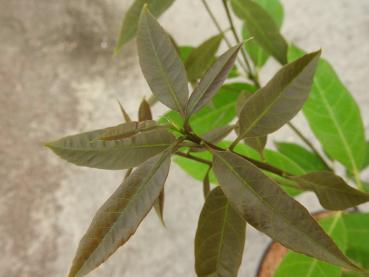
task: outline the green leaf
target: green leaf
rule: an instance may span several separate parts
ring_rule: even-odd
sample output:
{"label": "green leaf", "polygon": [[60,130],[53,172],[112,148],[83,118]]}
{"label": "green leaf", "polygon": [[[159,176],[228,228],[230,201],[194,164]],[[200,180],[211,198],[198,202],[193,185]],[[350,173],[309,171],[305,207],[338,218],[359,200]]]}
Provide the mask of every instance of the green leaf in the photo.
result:
{"label": "green leaf", "polygon": [[122,140],[106,141],[95,140],[95,139],[105,133],[107,129],[102,129],[66,137],[46,144],[52,151],[63,159],[80,166],[84,166],[103,169],[109,169],[114,170],[125,169],[137,166],[151,157],[163,151],[175,142],[175,137],[166,130],[162,128],[160,129],[144,132]]}
{"label": "green leaf", "polygon": [[207,198],[204,206],[201,212],[198,224],[195,240],[195,268],[198,277],[219,276],[236,277],[241,264],[246,234],[246,223],[231,206],[219,186],[211,191]]}
{"label": "green leaf", "polygon": [[305,189],[314,191],[317,195],[321,204],[325,209],[332,210],[344,210],[348,208],[356,206],[369,201],[369,194],[360,191],[355,189],[347,184],[341,177],[337,176],[332,173],[327,171],[317,172],[309,173],[303,176],[293,177],[293,179],[297,181],[302,188]]}
{"label": "green leaf", "polygon": [[141,15],[140,20],[137,37],[137,45],[140,65],[145,78],[153,93],[159,101],[166,105],[170,108],[179,112],[184,116],[188,95],[188,83],[185,68],[171,40],[166,32],[148,10],[144,9]]}
{"label": "green leaf", "polygon": [[149,103],[144,99],[143,99],[139,107],[138,113],[138,117],[139,121],[144,121],[151,120],[153,119],[151,109]]}
{"label": "green leaf", "polygon": [[[276,277],[297,276],[302,277],[341,277],[341,269],[338,267],[312,258],[307,256],[303,255],[297,253],[289,252],[283,259],[281,263],[273,276]],[[345,251],[347,243],[347,232],[346,228],[340,212],[333,217],[326,218],[319,220],[319,223],[326,232],[335,242],[339,246],[342,251]]]}
{"label": "green leaf", "polygon": [[192,52],[195,48],[191,46],[179,46],[179,54],[181,59],[184,64]]}
{"label": "green leaf", "polygon": [[157,125],[155,121],[151,120],[147,121],[139,122],[133,121],[117,125],[112,127],[106,128],[104,132],[95,139],[96,140],[102,140],[106,141],[115,140],[121,140],[130,137],[139,133],[149,131],[158,128],[165,128],[162,126]]}
{"label": "green leaf", "polygon": [[279,152],[280,152],[292,160],[301,167],[307,172],[323,171],[328,169],[327,168],[317,155],[309,151],[303,147],[297,144],[291,143],[285,143],[277,142],[276,146]]}
{"label": "green leaf", "polygon": [[185,65],[186,70],[188,78],[190,82],[194,82],[202,77],[207,70],[208,70],[215,60],[215,56],[217,52],[221,42],[223,38],[223,34],[219,34],[210,38],[204,42],[199,46],[191,51],[191,52],[186,60]]}
{"label": "green leaf", "polygon": [[254,165],[236,154],[229,152],[214,151],[213,169],[225,195],[238,213],[244,217],[247,222],[258,230],[266,234],[283,245],[292,250],[339,266],[356,269],[357,267],[349,260],[345,256],[319,226],[304,207],[280,189],[279,186],[266,176]]}
{"label": "green leaf", "polygon": [[148,4],[148,9],[152,12],[155,17],[159,17],[162,13],[170,7],[174,0],[135,0],[127,12],[124,18],[121,29],[119,37],[114,52],[115,50],[116,55],[124,45],[129,41],[135,37],[138,27],[138,23],[141,12],[145,4]]}
{"label": "green leaf", "polygon": [[[283,21],[284,13],[282,4],[277,0],[256,0],[255,2],[261,6],[273,19],[280,30]],[[257,67],[260,68],[265,64],[269,57],[269,54],[254,40],[250,40],[245,46],[247,52]],[[245,23],[242,30],[242,35],[244,39],[248,39],[252,36],[248,30]]]}
{"label": "green leaf", "polygon": [[243,106],[239,116],[240,132],[239,138],[264,136],[275,131],[293,118],[303,105],[309,94],[316,66],[320,55],[320,50],[306,55],[294,62],[284,66],[266,85],[251,96]]}
{"label": "green leaf", "polygon": [[170,158],[172,149],[168,149],[163,153],[156,156],[148,160],[134,171],[118,188],[96,213],[89,228],[84,236],[81,240],[68,277],[81,276],[86,275],[101,264],[133,235],[141,222],[150,210],[162,190],[170,168]]}
{"label": "green leaf", "polygon": [[[176,156],[174,159],[175,163],[190,176],[199,181],[202,182],[206,176],[210,166],[199,162],[184,158],[185,157]],[[206,160],[211,161],[211,156],[209,152],[194,152],[196,153],[191,153],[192,155]],[[214,176],[212,171],[210,171],[209,174],[209,182],[215,184],[216,180]]]}
{"label": "green leaf", "polygon": [[[351,213],[349,214],[345,214],[343,217],[348,233],[348,244],[346,254],[351,258],[357,262],[365,268],[369,268],[369,250],[367,242],[369,237],[369,213]],[[364,276],[362,275],[355,275],[358,276]]]}
{"label": "green leaf", "polygon": [[267,163],[293,175],[301,175],[306,173],[305,170],[292,160],[290,159],[286,156],[281,153],[268,149],[267,148],[264,152],[264,156]]}
{"label": "green leaf", "polygon": [[288,46],[285,40],[282,36],[279,31],[279,27],[274,20],[267,11],[262,8],[259,4],[254,1],[248,0],[232,0],[231,2],[234,11],[236,15],[244,21],[247,28],[249,32],[266,52],[270,54],[275,58],[282,64],[287,64],[287,52]]}
{"label": "green leaf", "polygon": [[[328,155],[341,163],[356,175],[362,165],[366,148],[363,124],[358,106],[346,88],[339,79],[330,64],[323,59],[320,59],[314,80],[311,93],[303,108],[303,112],[313,132],[320,142]],[[303,51],[293,46],[289,50],[289,59],[293,60],[299,56],[303,55]]]}
{"label": "green leaf", "polygon": [[240,48],[243,45],[239,45],[231,48],[221,55],[205,74],[196,87],[190,97],[186,109],[186,117],[188,118],[194,113],[198,111],[212,99],[214,95],[222,85],[234,63]]}

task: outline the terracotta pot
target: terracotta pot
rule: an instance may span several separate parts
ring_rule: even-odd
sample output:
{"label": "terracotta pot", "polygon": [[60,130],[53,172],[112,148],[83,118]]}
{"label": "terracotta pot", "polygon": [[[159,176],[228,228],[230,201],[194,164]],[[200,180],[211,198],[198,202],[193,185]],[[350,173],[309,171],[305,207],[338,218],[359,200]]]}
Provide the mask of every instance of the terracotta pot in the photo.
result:
{"label": "terracotta pot", "polygon": [[[259,265],[258,270],[256,276],[259,277],[273,277],[274,274],[280,263],[284,257],[288,253],[288,249],[276,242],[272,242],[266,249]],[[316,220],[330,216],[336,212],[329,211],[323,211],[312,214]]]}

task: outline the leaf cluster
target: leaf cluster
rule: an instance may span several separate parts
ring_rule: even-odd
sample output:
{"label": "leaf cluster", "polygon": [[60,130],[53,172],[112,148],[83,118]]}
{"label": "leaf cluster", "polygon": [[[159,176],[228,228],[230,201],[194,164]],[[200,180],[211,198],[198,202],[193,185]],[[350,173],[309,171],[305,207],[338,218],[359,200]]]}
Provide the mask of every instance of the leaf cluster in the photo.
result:
{"label": "leaf cluster", "polygon": [[[219,33],[209,38],[197,47],[178,46],[174,40],[156,20],[175,1],[136,0],[126,14],[116,49],[116,54],[129,41],[136,37],[140,67],[152,93],[151,101],[143,100],[138,109],[138,120],[132,120],[119,102],[125,122],[115,126],[70,136],[45,144],[56,154],[67,161],[77,165],[110,170],[127,170],[123,182],[97,212],[89,228],[81,240],[69,274],[70,277],[86,275],[100,265],[133,235],[153,206],[164,225],[164,186],[169,172],[172,159],[189,174],[203,183],[205,202],[199,218],[195,241],[195,268],[198,276],[237,276],[244,249],[247,223],[293,251],[287,255],[275,276],[305,276],[306,270],[325,271],[335,277],[342,273],[353,274],[368,265],[360,258],[368,249],[363,249],[354,234],[361,228],[369,229],[367,215],[361,214],[353,215],[340,212],[369,201],[369,196],[358,173],[369,164],[368,149],[358,106],[327,61],[322,59],[320,50],[306,54],[300,49],[287,43],[279,30],[283,20],[283,9],[278,0],[222,0],[230,25],[230,31],[238,43],[231,46],[226,33],[219,28]],[[313,191],[323,208],[331,211],[334,216],[318,223],[302,205],[292,197],[305,191]],[[285,125],[289,125],[311,150],[297,144],[276,142],[276,150],[266,149],[267,137]],[[325,154],[321,154],[290,121],[302,110],[313,132],[321,144]],[[271,56],[282,66],[264,86],[259,85],[258,72]],[[171,109],[159,119],[154,121],[151,106],[156,100]],[[233,23],[231,9],[243,22],[242,38],[254,37],[251,41],[241,42]],[[336,160],[348,169],[346,179],[335,174],[330,164]],[[229,49],[218,56],[218,49],[224,41]],[[207,3],[203,1],[205,7],[219,26]],[[359,188],[353,188],[348,181],[354,179]],[[363,222],[360,217],[365,218],[365,227],[355,227]],[[236,139],[226,140],[232,132]],[[303,268],[290,265],[303,264]],[[238,76],[237,82],[231,80]]]}

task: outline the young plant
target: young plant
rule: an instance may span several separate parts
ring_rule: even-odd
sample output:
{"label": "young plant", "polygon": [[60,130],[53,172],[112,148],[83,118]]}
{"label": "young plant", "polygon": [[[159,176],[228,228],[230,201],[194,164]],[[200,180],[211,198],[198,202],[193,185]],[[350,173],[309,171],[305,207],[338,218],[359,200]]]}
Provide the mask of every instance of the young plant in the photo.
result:
{"label": "young plant", "polygon": [[[244,250],[246,225],[252,226],[293,251],[285,257],[275,276],[358,276],[368,264],[365,258],[369,250],[363,246],[367,237],[352,235],[360,230],[369,234],[369,214],[348,213],[347,209],[369,201],[369,195],[364,190],[368,187],[360,178],[360,172],[369,164],[368,149],[358,106],[328,63],[320,58],[321,50],[306,54],[295,46],[289,45],[279,31],[283,18],[283,8],[277,0],[222,0],[230,25],[230,31],[237,42],[233,47],[206,3],[202,2],[220,31],[196,48],[177,46],[173,38],[168,35],[155,18],[164,12],[174,1],[136,0],[126,14],[116,51],[136,36],[140,67],[153,95],[147,103],[144,99],[138,110],[138,121],[132,121],[121,106],[126,123],[115,126],[66,137],[46,145],[59,156],[75,165],[114,170],[128,169],[124,181],[97,212],[80,243],[69,274],[70,277],[86,275],[100,265],[132,236],[148,212],[154,207],[163,222],[164,186],[172,159],[193,177],[203,181],[205,203],[200,215],[195,241],[195,268],[198,276],[237,276]],[[319,224],[293,197],[305,191],[313,191],[326,210],[343,212],[330,212],[330,216]],[[296,144],[280,142],[276,144],[278,151],[265,149],[267,137],[286,123],[311,150]],[[290,121],[301,109],[324,151],[323,156]],[[271,56],[283,66],[266,85],[260,86],[258,72]],[[150,107],[157,99],[171,110],[158,120],[153,120]],[[358,189],[351,186],[341,177],[335,174],[330,164],[337,161],[347,169],[346,180],[354,180]],[[254,38],[242,43],[234,26],[230,5],[238,17],[244,21],[243,39]],[[217,58],[218,49],[223,40],[230,48]],[[224,139],[233,131],[237,138],[232,141]],[[189,83],[193,88],[189,95]],[[237,76],[237,82],[230,81]]]}

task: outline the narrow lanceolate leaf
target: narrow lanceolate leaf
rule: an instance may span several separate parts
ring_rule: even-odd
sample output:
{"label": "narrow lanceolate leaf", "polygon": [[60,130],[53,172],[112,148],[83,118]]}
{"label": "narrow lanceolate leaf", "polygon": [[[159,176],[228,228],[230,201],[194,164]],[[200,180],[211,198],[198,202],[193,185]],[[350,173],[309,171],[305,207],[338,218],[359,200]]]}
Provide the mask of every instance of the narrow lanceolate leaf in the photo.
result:
{"label": "narrow lanceolate leaf", "polygon": [[206,199],[210,191],[210,182],[209,175],[211,168],[210,166],[203,180],[203,191],[204,199]]}
{"label": "narrow lanceolate leaf", "polygon": [[[366,242],[367,242],[369,235],[369,213],[351,213],[343,215],[343,217],[348,233],[348,243],[346,252],[349,257],[356,261],[365,268],[369,268],[369,249]],[[354,277],[366,277],[368,276],[358,274]]]}
{"label": "narrow lanceolate leaf", "polygon": [[249,162],[236,154],[229,152],[213,151],[214,159],[213,166],[215,174],[221,186],[224,193],[232,205],[245,219],[250,224],[260,231],[266,234],[276,241],[287,247],[294,251],[340,266],[348,268],[357,268],[339,249],[325,232],[321,228],[302,205],[289,196],[273,181],[262,173],[259,169]]}
{"label": "narrow lanceolate leaf", "polygon": [[141,14],[137,38],[138,53],[140,65],[145,78],[153,93],[159,101],[184,115],[188,96],[188,83],[185,68],[173,44],[168,35],[149,11],[145,8]]}
{"label": "narrow lanceolate leaf", "polygon": [[163,128],[162,126],[158,126],[155,121],[149,120],[148,121],[140,122],[133,121],[122,124],[117,125],[112,127],[106,128],[104,132],[95,139],[98,140],[103,140],[107,141],[112,140],[119,140],[127,138],[139,133],[152,130],[156,128]]}
{"label": "narrow lanceolate leaf", "polygon": [[187,105],[186,112],[186,116],[188,119],[191,115],[199,110],[210,101],[215,94],[222,85],[234,63],[238,53],[242,44],[240,44],[231,48],[218,58],[217,60],[206,73],[201,80],[191,95]]}
{"label": "narrow lanceolate leaf", "polygon": [[132,121],[129,115],[125,109],[124,108],[120,101],[117,99],[118,104],[120,108],[120,110],[122,114],[123,118],[125,122],[130,122]]}
{"label": "narrow lanceolate leaf", "polygon": [[124,18],[119,37],[115,49],[115,53],[118,53],[123,46],[129,41],[135,37],[137,31],[139,19],[142,10],[145,4],[147,4],[149,9],[153,14],[156,17],[160,16],[164,11],[170,7],[174,0],[135,0],[127,12]]}
{"label": "narrow lanceolate leaf", "polygon": [[213,63],[215,60],[215,56],[217,52],[221,42],[223,38],[223,33],[212,37],[204,42],[190,53],[187,59],[186,58],[185,66],[187,73],[188,78],[191,83],[201,78]]}
{"label": "narrow lanceolate leaf", "polygon": [[245,233],[246,225],[244,220],[231,206],[220,187],[217,187],[211,191],[207,198],[204,206],[201,212],[198,224],[195,241],[195,266],[196,272],[198,277],[219,276],[236,277],[242,260],[245,238]]}
{"label": "narrow lanceolate leaf", "polygon": [[155,200],[154,204],[154,208],[156,213],[160,219],[161,222],[163,226],[165,226],[164,215],[164,207],[165,193],[164,188],[163,188],[159,195],[159,197]]}
{"label": "narrow lanceolate leaf", "polygon": [[138,113],[138,117],[139,121],[153,120],[152,119],[152,114],[150,106],[148,102],[144,99],[143,99],[139,107]]}
{"label": "narrow lanceolate leaf", "polygon": [[302,107],[309,94],[316,66],[320,55],[320,50],[304,56],[296,61],[285,66],[262,88],[252,95],[243,106],[239,116],[240,133],[239,138],[264,136],[277,130],[294,117]]}
{"label": "narrow lanceolate leaf", "polygon": [[247,28],[249,32],[266,52],[270,53],[272,56],[282,64],[287,64],[287,52],[288,46],[285,40],[279,31],[279,27],[271,16],[258,4],[254,1],[250,0],[232,0],[231,2],[234,11],[236,15],[244,21]]}
{"label": "narrow lanceolate leaf", "polygon": [[[284,14],[283,7],[279,0],[255,0],[255,2],[261,6],[273,19],[280,30],[283,20]],[[260,68],[264,65],[270,56],[268,52],[264,50],[256,40],[252,40],[245,45],[246,50],[250,57],[253,61],[255,65]],[[245,40],[251,37],[249,30],[248,32],[247,24],[244,24],[242,31],[242,35]]]}
{"label": "narrow lanceolate leaf", "polygon": [[122,140],[106,141],[95,140],[107,130],[104,129],[88,132],[66,137],[56,141],[51,142],[46,145],[55,153],[62,158],[77,165],[103,169],[117,170],[131,168],[137,166],[151,157],[165,150],[174,143],[175,137],[166,130],[162,128],[160,129],[144,132]]}
{"label": "narrow lanceolate leaf", "polygon": [[[361,117],[359,107],[347,89],[342,83],[329,63],[325,59],[320,59],[314,79],[311,93],[303,108],[303,112],[312,130],[329,156],[343,164],[350,171],[357,176],[363,162],[366,147],[365,142],[365,136],[362,118]],[[289,57],[291,61],[305,53],[301,50],[292,46],[289,50]]]}
{"label": "narrow lanceolate leaf", "polygon": [[118,188],[96,213],[89,228],[84,236],[81,240],[68,277],[84,276],[101,264],[133,235],[141,222],[152,207],[155,201],[158,197],[163,187],[169,171],[170,164],[171,148],[162,153],[148,160],[134,171]]}
{"label": "narrow lanceolate leaf", "polygon": [[[289,252],[284,258],[273,276],[274,277],[296,276],[301,277],[341,277],[342,271],[339,267],[323,262],[317,260],[307,256],[292,252]],[[346,251],[348,241],[347,230],[341,213],[338,213],[331,217],[319,220],[319,223],[326,232],[332,238],[342,251]]]}
{"label": "narrow lanceolate leaf", "polygon": [[279,152],[283,154],[293,161],[301,167],[307,172],[312,172],[328,170],[328,169],[321,159],[317,155],[301,146],[297,144],[291,143],[287,143],[277,142],[276,146]]}
{"label": "narrow lanceolate leaf", "polygon": [[297,181],[302,188],[314,191],[317,195],[321,204],[325,209],[334,210],[344,210],[348,208],[356,206],[369,201],[369,194],[360,191],[348,185],[341,177],[337,176],[330,172],[327,171],[323,172],[315,172],[307,174],[302,176],[292,178]]}

